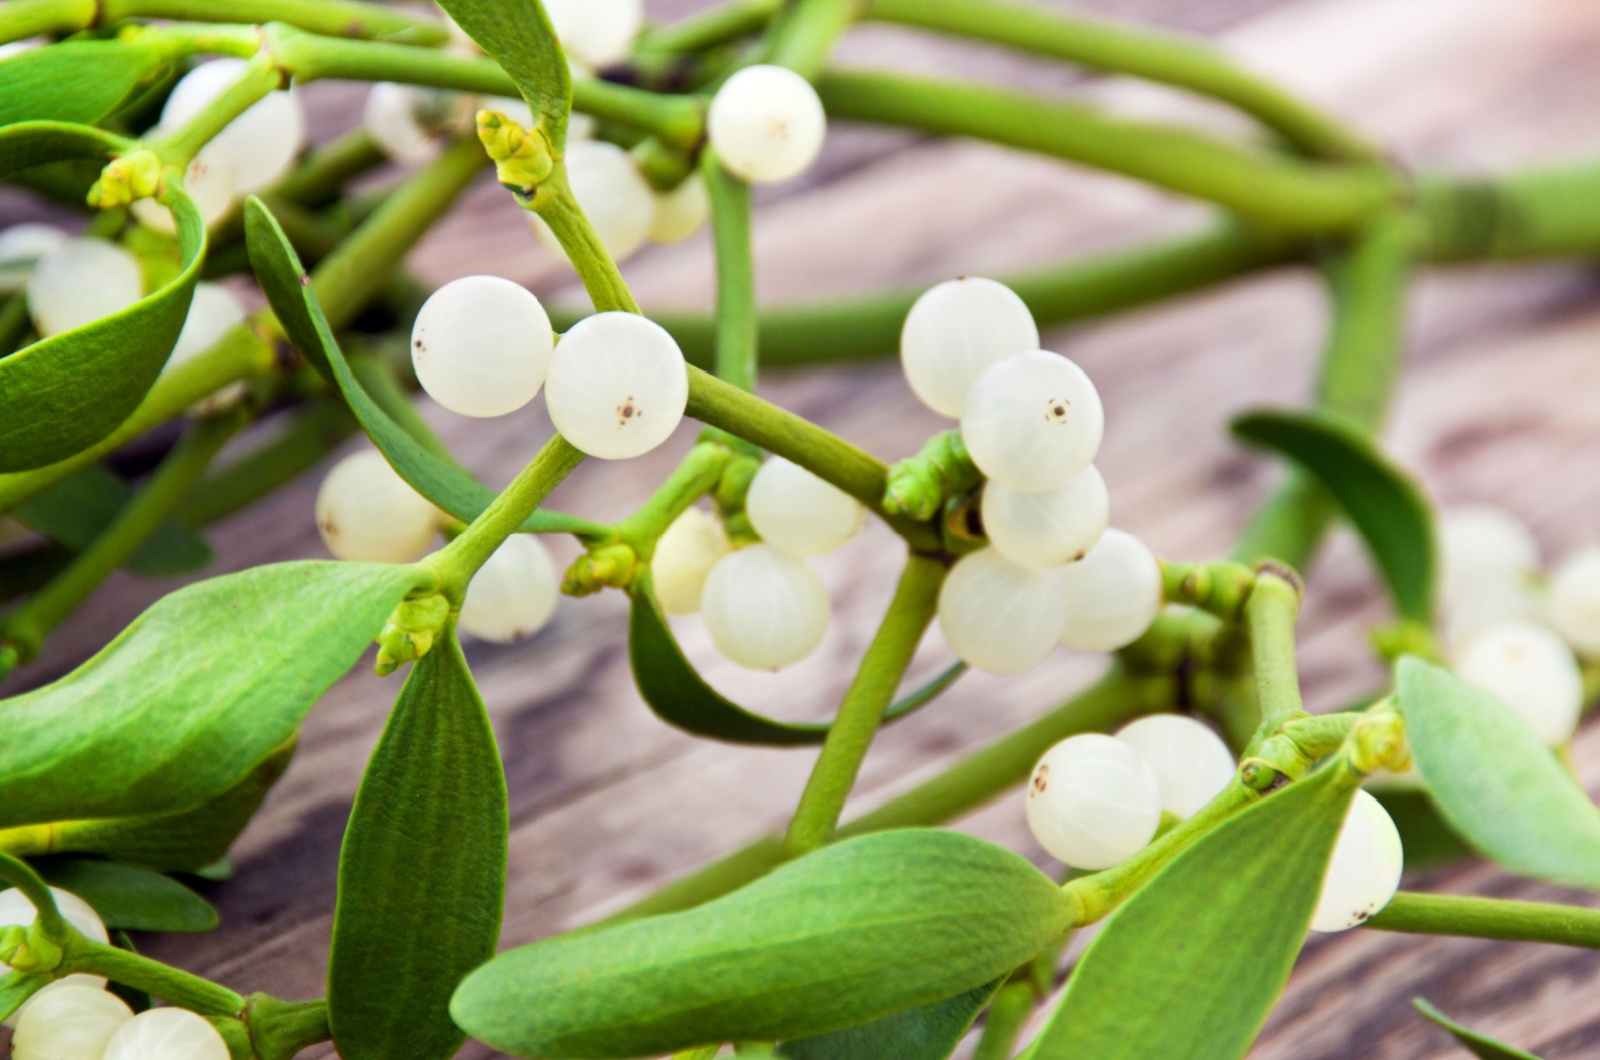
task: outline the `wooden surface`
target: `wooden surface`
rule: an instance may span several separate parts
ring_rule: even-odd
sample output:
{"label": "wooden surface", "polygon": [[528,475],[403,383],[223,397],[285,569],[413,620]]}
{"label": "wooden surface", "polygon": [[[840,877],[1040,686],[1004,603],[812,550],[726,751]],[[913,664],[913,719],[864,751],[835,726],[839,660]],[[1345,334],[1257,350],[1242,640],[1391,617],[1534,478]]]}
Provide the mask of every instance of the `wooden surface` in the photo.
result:
{"label": "wooden surface", "polygon": [[[616,593],[562,604],[553,626],[525,646],[467,648],[506,756],[513,824],[505,945],[519,944],[592,919],[787,818],[813,752],[734,749],[693,740],[659,724],[635,696],[624,658],[622,599]],[[1377,134],[1408,164],[1478,170],[1600,149],[1600,6],[1586,0],[1104,0],[1083,6],[1211,34],[1228,50]],[[1388,438],[1442,500],[1501,502],[1530,520],[1550,556],[1600,533],[1600,308],[1591,271],[1576,265],[1431,274],[1412,298],[1413,358]],[[1125,243],[1193,223],[1196,209],[1135,186],[994,148],[839,128],[819,169],[800,184],[763,194],[756,233],[760,295],[773,302],[857,292],[884,284],[991,273]],[[1100,464],[1113,493],[1113,519],[1171,557],[1201,558],[1224,548],[1275,473],[1225,440],[1226,418],[1246,406],[1301,401],[1326,317],[1316,278],[1288,272],[1092,327],[1050,334],[1047,344],[1083,362],[1103,392],[1109,424]],[[1303,1060],[1462,1056],[1409,1008],[1413,995],[1549,1059],[1600,1055],[1600,955],[1575,949],[1353,933],[1312,943],[1254,1056]],[[236,849],[237,878],[212,890],[224,925],[209,937],[151,939],[148,951],[239,988],[295,997],[321,994],[339,841],[358,775],[399,685],[361,668],[334,688],[311,717],[295,764]],[[1088,682],[1101,663],[1064,652],[1018,679],[967,678],[936,706],[886,733],[865,765],[855,810],[916,783]],[[812,658],[779,676],[742,673],[715,656],[695,619],[682,624],[685,647],[717,685],[783,717],[823,718],[835,703],[891,591],[897,552],[878,529],[821,563],[837,607],[828,638]],[[1329,708],[1383,679],[1365,647],[1364,629],[1386,613],[1358,547],[1341,535],[1313,572],[1304,623],[1303,666],[1309,704]],[[764,378],[761,393],[891,460],[946,425],[915,402],[891,362]],[[414,256],[415,268],[435,282],[470,272],[498,272],[571,299],[571,278],[538,249],[510,200],[487,183]],[[845,42],[841,62],[960,72],[1048,89],[1077,90],[1073,72],[900,31],[872,27]],[[312,523],[315,474],[215,534],[223,569],[322,553]],[[503,484],[551,431],[540,403],[488,423],[425,410],[459,455],[489,481]],[[606,519],[631,510],[692,440],[689,426],[663,450],[629,464],[588,463],[555,497],[559,507]],[[120,577],[63,629],[32,674],[39,680],[84,656],[168,587]],[[707,239],[643,254],[624,270],[645,306],[706,305],[711,290]],[[1594,902],[1472,863],[1416,882],[1445,891]],[[1228,117],[1137,85],[1093,85],[1084,89],[1121,110],[1230,124]],[[962,825],[1038,858],[1013,796]],[[1600,786],[1600,731],[1579,736],[1574,757],[1592,790]],[[324,119],[349,121],[352,94],[336,88],[311,96]],[[935,633],[916,670],[930,673],[948,658]]]}

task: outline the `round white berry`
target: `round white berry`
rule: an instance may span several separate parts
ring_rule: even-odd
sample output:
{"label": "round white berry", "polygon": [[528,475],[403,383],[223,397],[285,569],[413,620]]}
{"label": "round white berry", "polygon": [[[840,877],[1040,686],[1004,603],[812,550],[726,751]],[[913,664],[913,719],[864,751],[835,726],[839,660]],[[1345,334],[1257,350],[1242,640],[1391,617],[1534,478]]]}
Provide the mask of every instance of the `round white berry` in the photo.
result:
{"label": "round white berry", "polygon": [[927,407],[952,418],[960,418],[967,391],[978,376],[993,363],[1011,355],[1037,349],[1041,338],[1029,308],[1011,289],[996,281],[974,277],[963,277],[938,284],[919,297],[908,314],[902,330],[900,349],[902,368],[914,393]]}
{"label": "round white berry", "polygon": [[1142,542],[1129,533],[1109,528],[1086,557],[1060,570],[1061,584],[1069,615],[1062,640],[1069,646],[1088,651],[1111,651],[1126,646],[1143,635],[1157,617],[1164,603],[1160,562]]}
{"label": "round white berry", "polygon": [[1592,545],[1575,553],[1562,563],[1551,578],[1548,607],[1550,620],[1557,630],[1577,652],[1587,656],[1600,656],[1600,545]]}
{"label": "round white berry", "polygon": [[675,242],[693,235],[706,223],[710,209],[709,194],[703,177],[698,173],[693,173],[672,189],[657,193],[655,213],[649,233],[650,240],[659,243]]}
{"label": "round white berry", "polygon": [[811,166],[820,152],[826,131],[826,117],[818,94],[806,79],[786,68],[770,65],[753,65],[736,72],[717,90],[708,112],[707,125],[708,138],[723,166],[736,176],[751,183],[776,183],[795,177]]}
{"label": "round white berry", "polygon": [[[108,944],[109,936],[106,927],[92,907],[79,896],[52,886],[51,891],[59,911],[65,920],[82,935],[94,941]],[[0,890],[0,928],[31,926],[36,918],[36,909],[18,889]],[[102,977],[85,974],[73,974],[53,982],[33,997],[35,1001],[45,993],[71,986],[92,988],[99,991],[107,981]],[[4,1020],[4,1026],[16,1028],[21,1011]],[[0,961],[0,976],[11,970]]]}
{"label": "round white berry", "polygon": [[1090,733],[1067,738],[1047,751],[1035,767],[1026,795],[1027,825],[1040,845],[1059,861],[1076,869],[1099,870],[1114,866],[1146,846],[1159,828],[1162,813],[1161,794],[1156,776],[1138,752],[1128,744],[1102,734]]}
{"label": "round white berry", "polygon": [[582,452],[605,459],[623,459],[639,456],[666,441],[682,419],[688,397],[687,365],[679,346],[663,328],[642,316],[623,312],[604,312],[582,319],[560,338],[550,364],[545,390],[547,409],[558,431]]}
{"label": "round white berry", "polygon": [[1312,931],[1335,932],[1356,927],[1383,909],[1398,889],[1403,869],[1403,850],[1397,827],[1379,801],[1367,792],[1358,790],[1348,812],[1332,855],[1311,925]]}
{"label": "round white berry", "polygon": [[1081,368],[1067,358],[1045,351],[1035,350],[1006,356],[983,371],[968,390],[961,414],[961,436],[974,463],[991,480],[1014,489],[1035,492],[1060,488],[1091,464],[1099,450],[1104,428],[1103,410],[1096,388]]}
{"label": "round white berry", "polygon": [[1582,673],[1570,648],[1555,633],[1542,626],[1523,620],[1510,620],[1491,627],[1472,639],[1458,660],[1456,670],[1461,678],[1492,693],[1525,720],[1544,742],[1554,747],[1567,741],[1576,729],[1583,701]]}
{"label": "round white berry", "polygon": [[349,561],[403,563],[412,560],[431,542],[438,524],[438,511],[397,474],[378,450],[366,450],[349,455],[338,462],[322,481],[316,500],[316,523],[324,544],[335,557]]}
{"label": "round white berry", "polygon": [[992,481],[985,486],[981,506],[984,529],[991,544],[1012,562],[1034,569],[1045,570],[1063,566],[1084,558],[1105,533],[1109,522],[1109,495],[1102,476],[1092,464],[1059,488],[1037,493],[1022,492]]}
{"label": "round white berry", "polygon": [[132,1011],[120,998],[98,987],[58,985],[34,995],[19,1012],[12,1043],[11,1057],[16,1060],[99,1060],[114,1034],[134,1017]]}
{"label": "round white berry", "polygon": [[644,13],[642,0],[545,0],[544,6],[559,40],[567,51],[590,66],[598,68],[615,64],[627,58],[643,25]]}
{"label": "round white berry", "polygon": [[39,259],[64,245],[70,238],[67,233],[48,224],[22,223],[0,230],[0,292],[13,292],[23,288]]}
{"label": "round white berry", "polygon": [[[209,229],[229,213],[236,201],[236,176],[229,156],[212,145],[208,145],[191,160],[185,171],[183,187],[198,211],[205,226]],[[169,235],[176,233],[176,223],[172,212],[152,198],[134,201],[131,211],[135,218],[147,228]]]}
{"label": "round white berry", "polygon": [[[202,282],[196,284],[186,321],[163,371],[169,371],[201,354],[247,318],[243,303],[225,287],[215,283]],[[235,406],[246,396],[248,389],[242,380],[221,387],[214,393],[191,406],[190,411],[193,415],[213,415]]]}
{"label": "round white berry", "polygon": [[[617,262],[624,261],[640,249],[648,238],[656,213],[656,195],[629,152],[610,142],[581,140],[568,145],[564,161],[570,186],[579,206],[609,255]],[[566,254],[554,233],[542,219],[530,213],[536,235],[553,254]]]}
{"label": "round white berry", "polygon": [[860,531],[865,509],[857,500],[809,471],[781,457],[773,457],[764,463],[753,478],[746,498],[745,509],[752,525],[765,542],[782,551],[801,557],[819,556],[838,550]]}
{"label": "round white berry", "polygon": [[475,417],[493,417],[510,413],[531,401],[543,385],[554,348],[555,334],[548,316],[538,298],[517,283],[495,276],[476,275],[453,280],[432,293],[418,313],[412,332],[411,353],[415,374],[423,389],[441,405],[458,414]]}
{"label": "round white berry", "polygon": [[1193,815],[1227,786],[1235,772],[1234,759],[1227,746],[1213,730],[1197,720],[1176,714],[1156,714],[1134,721],[1117,732],[1115,737],[1136,749],[1154,773],[1160,788],[1162,809],[1183,819]]}
{"label": "round white berry", "polygon": [[462,629],[483,640],[507,643],[530,636],[544,627],[554,613],[559,589],[557,572],[545,547],[537,538],[527,534],[513,534],[495,551],[474,576],[469,586],[460,612],[459,623]]}
{"label": "round white berry", "polygon": [[1500,594],[1521,587],[1540,567],[1539,547],[1529,528],[1511,512],[1487,505],[1471,505],[1447,509],[1441,512],[1438,524],[1441,568],[1441,593],[1447,606],[1456,606],[1476,596]]}
{"label": "round white berry", "polygon": [[700,606],[707,631],[720,651],[734,663],[752,669],[777,669],[797,662],[816,649],[826,629],[830,608],[828,593],[820,577],[805,561],[759,543],[729,553],[716,562],[705,580]]}
{"label": "round white berry", "polygon": [[1474,585],[1470,594],[1449,602],[1440,612],[1440,636],[1447,658],[1458,658],[1475,639],[1488,630],[1509,620],[1539,621],[1545,616],[1546,604],[1543,586],[1530,576],[1519,575],[1514,578],[1480,580]]}
{"label": "round white berry", "polygon": [[[231,162],[236,191],[242,195],[252,194],[274,183],[288,171],[306,141],[305,113],[293,88],[271,92],[240,115],[211,141],[211,145]],[[221,58],[196,66],[177,83],[164,105],[159,125],[167,133],[184,124],[241,77],[246,67],[245,59]]]}
{"label": "round white berry", "polygon": [[704,585],[711,569],[731,549],[720,519],[700,508],[689,508],[673,521],[657,542],[650,562],[655,595],[663,611],[668,615],[693,613],[700,610]]}
{"label": "round white berry", "polygon": [[428,93],[414,86],[387,82],[379,82],[372,85],[363,108],[363,127],[384,154],[392,160],[405,165],[420,165],[432,159],[441,148],[433,129],[423,122],[422,113],[431,107],[432,100]]}
{"label": "round white berry", "polygon": [[126,308],[139,300],[143,293],[143,279],[138,259],[122,248],[99,238],[83,237],[68,241],[41,258],[27,281],[26,294],[29,309],[39,334],[46,337],[82,326]]}
{"label": "round white berry", "polygon": [[1040,572],[1014,565],[991,547],[963,556],[952,568],[941,589],[938,604],[940,625],[954,653],[969,665],[993,674],[1013,674],[1041,663],[1057,645],[1067,620],[1067,606],[1058,571]]}
{"label": "round white berry", "polygon": [[149,1010],[134,1017],[119,1028],[108,1043],[101,1060],[228,1060],[230,1052],[220,1032],[208,1021],[195,1013],[177,1008],[164,1007]]}

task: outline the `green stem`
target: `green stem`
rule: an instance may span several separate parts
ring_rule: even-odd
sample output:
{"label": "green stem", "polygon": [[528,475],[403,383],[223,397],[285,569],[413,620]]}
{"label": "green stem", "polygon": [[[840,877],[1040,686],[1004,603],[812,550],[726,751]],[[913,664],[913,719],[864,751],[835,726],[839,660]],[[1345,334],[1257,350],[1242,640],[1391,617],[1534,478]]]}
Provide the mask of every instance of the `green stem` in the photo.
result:
{"label": "green stem", "polygon": [[11,0],[0,7],[0,45],[37,36],[60,36],[70,34],[91,26],[98,10],[97,0]]}
{"label": "green stem", "polygon": [[786,856],[797,857],[827,844],[833,836],[841,813],[886,710],[936,610],[938,596],[947,568],[940,560],[914,555],[909,557],[885,617],[866,652],[826,738],[800,800],[784,842]]}
{"label": "green stem", "polygon": [[848,29],[858,14],[859,0],[796,0],[778,15],[773,25],[772,41],[765,61],[791,69],[809,79],[814,80],[823,67],[834,44]]}
{"label": "green stem", "polygon": [[1486,898],[1402,892],[1397,893],[1387,906],[1362,926],[1378,930],[1418,934],[1448,935],[1492,939],[1541,942],[1600,949],[1600,910],[1554,904]]}
{"label": "green stem", "polygon": [[451,41],[447,26],[437,18],[418,17],[396,7],[345,0],[102,0],[96,5],[74,5],[99,8],[99,15],[74,28],[81,29],[108,25],[130,19],[162,19],[193,22],[227,22],[253,24],[281,22],[309,32],[339,38],[384,39],[412,45],[443,45]]}
{"label": "green stem", "polygon": [[915,128],[939,134],[973,137],[1044,154],[1117,173],[1225,206],[1260,223],[1303,233],[1339,232],[1354,228],[1398,198],[1403,187],[1394,175],[1377,166],[1313,164],[1263,151],[1235,146],[1189,130],[1107,117],[1086,106],[978,85],[883,73],[833,71],[818,79],[817,87],[830,116]]}
{"label": "green stem", "polygon": [[1267,565],[1258,570],[1256,581],[1245,608],[1261,715],[1261,733],[1275,734],[1283,724],[1304,715],[1299,685],[1296,655],[1295,630],[1301,593],[1298,576],[1276,565]]}
{"label": "green stem", "polygon": [[58,942],[66,939],[70,933],[67,924],[56,906],[54,897],[48,886],[23,860],[6,853],[0,853],[0,881],[20,891],[36,911],[36,922],[46,936]]}
{"label": "green stem", "polygon": [[1161,564],[1163,577],[1163,597],[1169,603],[1196,607],[1226,622],[1237,623],[1243,619],[1246,605],[1255,586],[1255,572],[1242,564],[1230,561],[1190,564],[1163,560]]}
{"label": "green stem", "polygon": [[706,51],[759,32],[782,8],[784,0],[725,0],[720,3],[668,24],[650,28],[640,38],[636,49],[642,52],[696,53]]}
{"label": "green stem", "polygon": [[274,64],[271,55],[259,53],[247,61],[238,79],[210,101],[182,126],[148,143],[148,147],[156,152],[163,162],[183,170],[199,151],[240,115],[273,91],[286,86],[288,76]]}
{"label": "green stem", "polygon": [[694,447],[668,479],[659,487],[647,502],[617,528],[619,533],[635,550],[643,561],[650,559],[659,538],[673,522],[699,498],[714,488],[721,477],[733,454],[724,446],[712,441],[701,441]]}
{"label": "green stem", "polygon": [[315,398],[293,414],[291,420],[275,435],[255,449],[206,476],[175,509],[174,516],[182,524],[193,528],[208,525],[236,512],[285,485],[321,461],[330,451],[354,432],[356,424],[347,407],[335,398]]}
{"label": "green stem", "polygon": [[749,186],[727,173],[709,147],[702,152],[701,169],[710,197],[716,268],[716,338],[715,373],[718,378],[745,391],[754,391],[757,375],[759,343],[759,318],[754,285],[754,268],[751,238],[751,198]]}
{"label": "green stem", "polygon": [[1380,150],[1333,117],[1243,69],[1217,51],[1197,41],[1144,28],[1135,29],[1033,4],[1010,3],[1005,0],[868,0],[864,17],[920,27],[1050,57],[1108,73],[1124,74],[1185,89],[1228,103],[1261,121],[1306,155],[1338,160],[1381,158]]}
{"label": "green stem", "polygon": [[996,995],[989,1008],[984,1026],[972,1056],[972,1060],[1011,1060],[1017,1039],[1038,1002],[1038,995],[1032,982],[1018,978],[1007,982]]}
{"label": "green stem", "polygon": [[567,179],[564,164],[558,163],[548,178],[540,184],[530,207],[549,225],[578,273],[597,312],[614,311],[640,313],[639,308],[613,260],[580,207]]}
{"label": "green stem", "polygon": [[68,941],[65,958],[59,970],[61,974],[85,973],[98,975],[202,1015],[239,1017],[246,1007],[246,999],[230,990],[202,978],[137,954],[78,936]]}
{"label": "green stem", "polygon": [[310,208],[320,208],[338,199],[350,181],[382,164],[386,157],[364,127],[350,131],[314,150],[273,189],[274,196]]}
{"label": "green stem", "polygon": [[1523,170],[1488,179],[1429,175],[1418,179],[1418,207],[1427,222],[1423,253],[1433,261],[1457,262],[1594,256],[1600,246],[1600,162],[1588,158],[1580,162]]}
{"label": "green stem", "polygon": [[289,1060],[310,1046],[331,1040],[327,1004],[324,1000],[289,1002],[262,994],[254,994],[248,998],[243,1018],[255,1056],[262,1060]]}

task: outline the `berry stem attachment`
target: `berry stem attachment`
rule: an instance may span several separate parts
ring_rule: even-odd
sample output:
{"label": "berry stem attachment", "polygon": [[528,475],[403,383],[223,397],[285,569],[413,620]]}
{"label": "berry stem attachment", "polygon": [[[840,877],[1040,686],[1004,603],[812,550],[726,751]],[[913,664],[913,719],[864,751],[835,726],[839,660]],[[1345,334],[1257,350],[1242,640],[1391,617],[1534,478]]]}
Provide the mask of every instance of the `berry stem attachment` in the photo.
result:
{"label": "berry stem attachment", "polygon": [[1193,564],[1162,560],[1164,598],[1167,602],[1194,606],[1226,622],[1235,623],[1244,619],[1245,606],[1255,585],[1255,572],[1242,564],[1227,561]]}
{"label": "berry stem attachment", "polygon": [[920,521],[934,518],[947,502],[975,489],[982,481],[982,476],[970,458],[959,430],[949,430],[933,436],[916,455],[896,463],[889,470],[881,502],[884,511]]}

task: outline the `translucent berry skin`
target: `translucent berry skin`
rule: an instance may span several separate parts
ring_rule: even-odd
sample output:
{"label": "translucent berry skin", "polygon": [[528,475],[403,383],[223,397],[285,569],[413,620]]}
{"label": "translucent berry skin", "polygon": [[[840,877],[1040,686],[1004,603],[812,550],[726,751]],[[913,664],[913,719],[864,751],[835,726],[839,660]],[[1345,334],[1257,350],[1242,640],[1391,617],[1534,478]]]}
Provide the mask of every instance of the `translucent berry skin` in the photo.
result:
{"label": "translucent berry skin", "polygon": [[502,643],[509,643],[532,635],[544,627],[553,615],[559,594],[559,577],[545,546],[534,536],[514,533],[491,555],[469,584],[459,619],[460,628],[480,639]]}
{"label": "translucent berry skin", "polygon": [[18,1060],[101,1060],[110,1038],[133,1017],[132,1010],[121,999],[99,987],[58,985],[35,995],[20,1009],[12,1042],[11,1057]]}
{"label": "translucent berry skin", "polygon": [[801,557],[820,556],[836,550],[854,538],[861,529],[865,509],[857,500],[815,475],[780,456],[766,461],[754,476],[748,491],[745,510],[753,526],[767,544],[782,551]]}
{"label": "translucent berry skin", "polygon": [[735,664],[752,669],[778,669],[800,661],[816,648],[825,633],[830,611],[829,595],[821,579],[805,561],[759,543],[734,551],[717,561],[706,578],[701,599],[702,614],[708,632],[718,649]]}
{"label": "translucent berry skin", "polygon": [[[207,228],[211,229],[228,214],[238,200],[236,175],[231,157],[209,144],[191,160],[186,169],[183,183],[185,192],[193,202]],[[144,227],[170,235],[176,233],[176,223],[170,210],[152,198],[136,200],[131,207],[132,214]]]}
{"label": "translucent berry skin", "polygon": [[442,406],[461,415],[483,418],[504,415],[528,404],[543,386],[555,345],[555,332],[539,299],[518,284],[501,277],[478,275],[453,280],[432,293],[419,312],[412,331],[411,356],[417,379],[426,392]]}
{"label": "translucent berry skin", "polygon": [[1134,721],[1117,732],[1115,737],[1138,751],[1157,779],[1161,794],[1161,809],[1182,818],[1192,816],[1226,787],[1235,774],[1235,762],[1227,746],[1215,732],[1198,720],[1175,714],[1156,714]]}
{"label": "translucent berry skin", "polygon": [[968,390],[961,414],[961,434],[973,462],[992,481],[1026,493],[1060,489],[1092,463],[1099,449],[1104,429],[1104,414],[1096,388],[1082,369],[1068,359],[1046,351],[1036,350],[1006,356],[983,371]]}
{"label": "translucent berry skin", "polygon": [[[233,328],[244,322],[246,313],[243,303],[225,287],[219,284],[202,282],[196,285],[186,320],[163,372],[169,372],[207,350]],[[190,413],[199,416],[214,415],[236,406],[249,393],[244,381],[236,381],[220,388],[214,393],[191,406]]]}
{"label": "translucent berry skin", "polygon": [[1114,651],[1134,642],[1151,626],[1164,604],[1160,562],[1149,549],[1132,534],[1109,528],[1085,558],[1062,569],[1059,576],[1069,615],[1062,639],[1068,646],[1088,651]]}
{"label": "translucent berry skin", "polygon": [[1030,310],[1011,289],[992,279],[964,277],[938,284],[919,297],[908,314],[902,329],[900,348],[901,366],[915,395],[928,407],[950,418],[960,418],[967,392],[976,378],[991,365],[1009,355],[1039,349],[1040,335]]}
{"label": "translucent berry skin", "polygon": [[26,283],[38,260],[62,246],[70,238],[67,233],[53,226],[43,224],[23,223],[0,230],[0,291],[9,293],[21,289]]}
{"label": "translucent berry skin", "polygon": [[786,68],[769,65],[753,65],[738,71],[719,88],[708,111],[707,130],[709,139],[723,166],[734,175],[750,183],[774,183],[791,179],[808,169],[819,155],[826,132],[826,116],[816,91],[802,76]]}
{"label": "translucent berry skin", "polygon": [[316,502],[316,522],[324,544],[335,557],[350,561],[400,563],[412,561],[431,541],[438,526],[438,510],[403,480],[377,450],[365,450],[345,457],[331,469],[320,486]]}
{"label": "translucent berry skin", "polygon": [[426,105],[427,97],[423,91],[413,86],[387,82],[379,82],[372,85],[363,108],[363,127],[388,158],[403,165],[420,165],[432,159],[440,149],[439,141],[420,119],[420,111]]}
{"label": "translucent berry skin", "polygon": [[1527,722],[1545,743],[1555,747],[1568,741],[1576,729],[1583,701],[1582,673],[1570,648],[1558,635],[1543,626],[1523,620],[1509,620],[1489,628],[1472,639],[1458,659],[1456,669],[1459,676],[1496,696]]}
{"label": "translucent berry skin", "polygon": [[1572,555],[1555,571],[1550,582],[1548,610],[1550,620],[1556,629],[1577,652],[1586,656],[1600,656],[1600,545],[1592,545]]}
{"label": "translucent berry skin", "polygon": [[643,25],[644,13],[642,0],[546,0],[545,7],[559,40],[567,51],[588,65],[597,68],[612,65],[626,59]]}
{"label": "translucent berry skin", "polygon": [[665,330],[642,316],[623,312],[604,312],[582,319],[562,336],[555,349],[545,385],[546,406],[557,429],[572,444],[589,455],[605,459],[625,459],[642,455],[664,442],[681,422],[688,398],[688,370],[681,350]]}
{"label": "translucent berry skin", "polygon": [[1311,925],[1313,931],[1328,933],[1346,930],[1360,925],[1385,907],[1398,889],[1404,865],[1402,843],[1395,824],[1378,800],[1366,792],[1358,790],[1344,822],[1329,865]]}
{"label": "translucent berry skin", "polygon": [[651,562],[652,580],[657,600],[665,614],[673,615],[693,613],[700,610],[705,582],[712,568],[731,548],[720,520],[702,509],[689,508],[673,521],[658,540]]}
{"label": "translucent berry skin", "polygon": [[1101,474],[1092,464],[1058,489],[1028,494],[991,481],[984,489],[981,506],[984,529],[991,544],[1012,562],[1037,570],[1052,570],[1083,559],[1107,531],[1109,520],[1109,494]]}
{"label": "translucent berry skin", "polygon": [[41,336],[46,337],[80,327],[126,308],[139,300],[143,293],[142,273],[137,259],[121,247],[95,237],[82,237],[65,242],[39,260],[26,284],[27,303],[36,328]]}
{"label": "translucent berry skin", "polygon": [[948,643],[959,658],[982,671],[1002,675],[1022,672],[1042,662],[1058,644],[1067,620],[1067,605],[1060,581],[1060,572],[1038,572],[1012,564],[991,547],[961,557],[954,565],[941,588],[938,605],[940,625]]}
{"label": "translucent berry skin", "polygon": [[182,1009],[163,1007],[141,1013],[122,1025],[107,1044],[102,1060],[229,1060],[230,1054],[226,1043],[215,1027],[199,1015]]}
{"label": "translucent berry skin", "polygon": [[[210,144],[231,161],[237,194],[246,195],[265,189],[287,173],[306,141],[306,119],[297,94],[292,88],[270,93],[237,117]],[[246,62],[237,58],[221,58],[196,66],[177,83],[164,106],[159,124],[163,131],[170,131],[185,123],[242,76]]]}
{"label": "translucent berry skin", "polygon": [[1445,509],[1439,516],[1442,597],[1447,607],[1455,607],[1479,595],[1502,595],[1522,588],[1525,581],[1540,569],[1540,557],[1538,545],[1530,530],[1518,517],[1503,509],[1486,505],[1469,505]]}
{"label": "translucent berry skin", "polygon": [[[79,933],[92,940],[103,943],[109,943],[109,933],[97,913],[83,899],[67,891],[52,887],[51,891],[60,913]],[[34,923],[36,912],[33,906],[19,890],[0,891],[0,927],[27,927]],[[33,997],[30,1003],[47,993],[69,987],[88,987],[99,991],[107,984],[104,977],[85,974],[73,974],[65,977],[47,986]],[[3,1021],[5,1026],[15,1028],[20,1017],[20,1010]],[[0,977],[10,971],[9,966],[0,961]]]}
{"label": "translucent berry skin", "polygon": [[[567,175],[574,197],[609,255],[617,262],[627,260],[645,244],[656,217],[656,194],[629,153],[617,145],[602,141],[579,141],[568,145],[565,157]],[[565,252],[554,233],[542,219],[530,213],[536,235],[553,254],[564,256]]]}
{"label": "translucent berry skin", "polygon": [[670,190],[657,193],[655,214],[649,231],[649,240],[659,243],[677,242],[694,234],[704,226],[709,216],[710,205],[708,191],[703,177],[698,173],[694,173]]}
{"label": "translucent berry skin", "polygon": [[1156,777],[1139,753],[1126,743],[1102,734],[1086,733],[1064,740],[1046,752],[1034,769],[1025,798],[1028,825],[1039,844],[1056,859],[1073,868],[1095,871],[1112,867],[1145,847],[1156,834],[1161,818],[1161,794]]}

